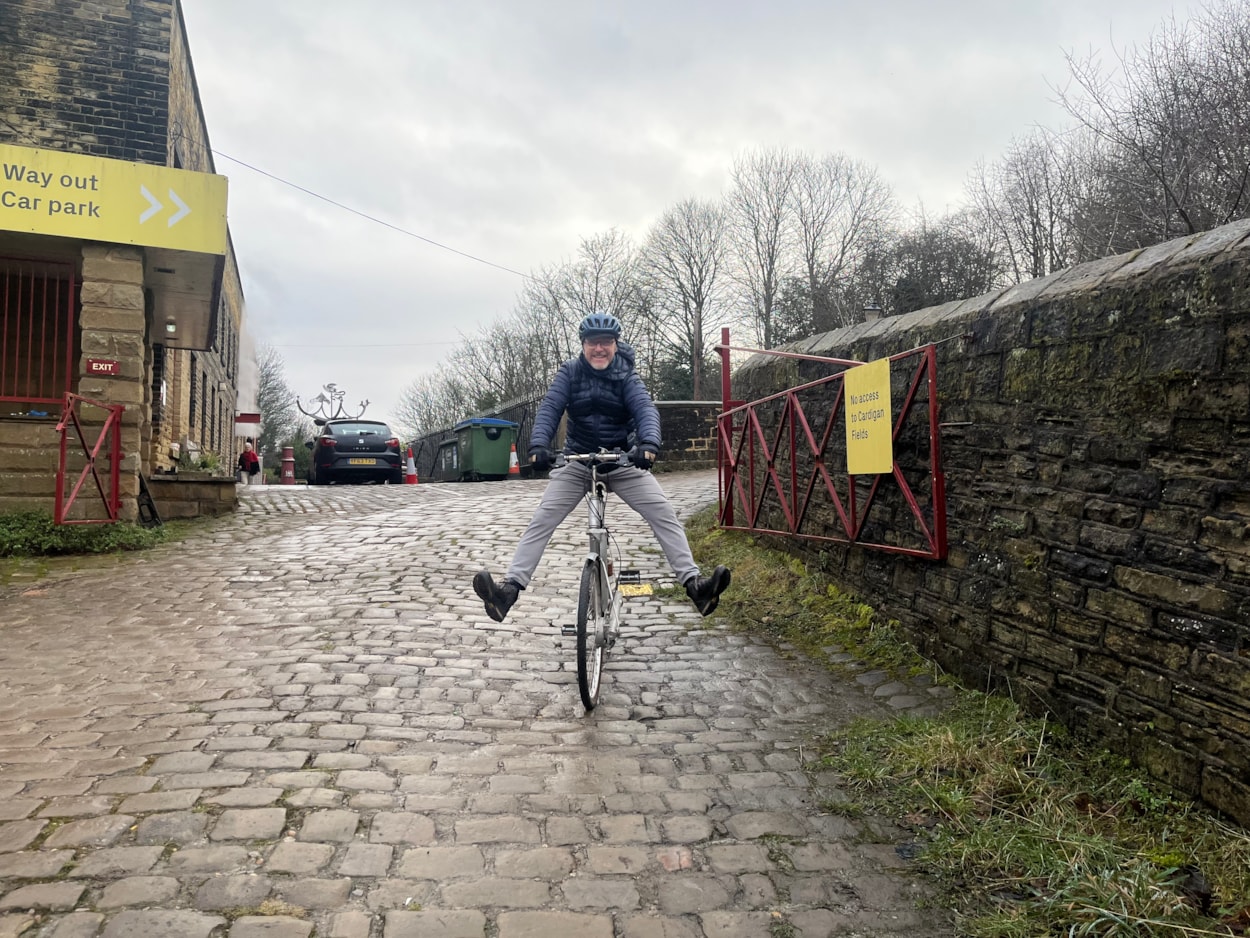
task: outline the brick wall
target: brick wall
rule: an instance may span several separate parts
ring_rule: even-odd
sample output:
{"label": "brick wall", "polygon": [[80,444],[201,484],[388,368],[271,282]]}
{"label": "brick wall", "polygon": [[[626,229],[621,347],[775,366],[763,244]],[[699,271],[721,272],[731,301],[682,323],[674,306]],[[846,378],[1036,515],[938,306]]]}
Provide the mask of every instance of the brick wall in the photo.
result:
{"label": "brick wall", "polygon": [[165,165],[167,153],[169,38],[173,9],[172,0],[9,0],[0,6],[0,139],[16,144],[80,152],[108,158]]}
{"label": "brick wall", "polygon": [[[944,563],[810,541],[787,543],[905,628],[925,654],[978,687],[1014,685],[1015,698],[1042,707],[1163,779],[1250,824],[1250,240],[1250,223],[1238,223],[1204,235],[1085,265],[996,294],[825,334],[802,344],[803,351],[866,362],[947,338],[937,350],[950,551]],[[734,376],[734,396],[751,401],[830,372],[829,368],[756,357]]]}

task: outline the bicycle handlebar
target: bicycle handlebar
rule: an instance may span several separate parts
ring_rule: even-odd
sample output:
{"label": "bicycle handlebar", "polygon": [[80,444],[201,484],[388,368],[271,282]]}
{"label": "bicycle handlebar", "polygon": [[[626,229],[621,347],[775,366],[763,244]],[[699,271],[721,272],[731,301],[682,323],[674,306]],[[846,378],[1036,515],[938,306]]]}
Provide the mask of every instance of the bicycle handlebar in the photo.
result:
{"label": "bicycle handlebar", "polygon": [[569,454],[559,453],[555,455],[552,465],[557,468],[565,465],[569,462],[580,462],[591,466],[602,465],[608,465],[627,466],[632,465],[631,458],[632,451],[615,450],[601,450],[597,453],[575,454]]}

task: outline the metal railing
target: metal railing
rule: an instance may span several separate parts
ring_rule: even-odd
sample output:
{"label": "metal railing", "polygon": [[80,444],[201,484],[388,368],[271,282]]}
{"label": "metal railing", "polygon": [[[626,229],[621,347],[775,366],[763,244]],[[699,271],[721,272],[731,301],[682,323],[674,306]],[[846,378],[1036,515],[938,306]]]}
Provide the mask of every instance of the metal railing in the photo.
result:
{"label": "metal railing", "polygon": [[[91,400],[74,394],[66,394],[63,411],[57,429],[60,436],[60,448],[56,484],[55,523],[59,525],[117,522],[120,511],[120,464],[122,456],[120,438],[121,420],[125,407]],[[107,517],[70,519],[68,515],[89,475],[92,478],[102,501]],[[94,442],[90,444],[79,410],[84,404],[106,412]],[[72,431],[78,441],[84,462],[72,487],[66,492],[71,454],[77,462],[78,451],[70,452],[69,437]],[[96,462],[102,458],[106,461],[107,484],[101,479]]]}
{"label": "metal railing", "polygon": [[[945,483],[941,463],[935,345],[922,346],[890,357],[893,465],[889,473],[853,476],[846,471],[844,372],[864,362],[772,350],[731,347],[727,330],[721,331],[723,411],[718,423],[720,485],[719,524],[725,528],[845,544],[933,559],[947,556]],[[751,402],[735,401],[731,394],[729,353],[733,350],[826,364],[839,371]]]}
{"label": "metal railing", "polygon": [[0,257],[0,402],[60,405],[64,395],[73,389],[75,355],[77,342],[74,320],[78,289],[75,264],[65,261]]}

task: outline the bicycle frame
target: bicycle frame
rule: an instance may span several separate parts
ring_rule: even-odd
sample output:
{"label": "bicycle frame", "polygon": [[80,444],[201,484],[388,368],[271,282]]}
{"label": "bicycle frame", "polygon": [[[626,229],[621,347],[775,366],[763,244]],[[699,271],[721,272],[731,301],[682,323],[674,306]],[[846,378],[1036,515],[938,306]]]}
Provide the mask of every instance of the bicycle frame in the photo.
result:
{"label": "bicycle frame", "polygon": [[588,467],[590,474],[587,497],[588,513],[588,549],[582,568],[582,581],[579,597],[578,624],[572,630],[578,641],[578,669],[579,689],[585,706],[588,712],[597,704],[602,668],[619,632],[622,606],[622,598],[617,587],[617,573],[611,554],[610,536],[606,523],[606,506],[607,482],[600,470],[600,465],[607,463],[626,465],[626,456],[612,453],[567,455],[564,462],[581,462]]}
{"label": "bicycle frame", "polygon": [[587,561],[599,561],[603,567],[604,578],[602,584],[605,588],[610,586],[609,579],[613,566],[610,556],[609,533],[606,526],[606,482],[599,477],[597,465],[591,464],[591,489],[587,497],[588,513],[588,546]]}

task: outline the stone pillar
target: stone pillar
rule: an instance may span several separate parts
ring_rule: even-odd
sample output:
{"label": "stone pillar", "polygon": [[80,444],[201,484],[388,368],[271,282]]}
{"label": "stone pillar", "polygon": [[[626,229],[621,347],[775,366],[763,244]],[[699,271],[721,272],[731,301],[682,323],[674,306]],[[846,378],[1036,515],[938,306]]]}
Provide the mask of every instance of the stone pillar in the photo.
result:
{"label": "stone pillar", "polygon": [[[147,335],[144,296],[143,251],[138,247],[85,243],[83,250],[80,317],[82,350],[79,366],[79,395],[104,403],[125,405],[120,436],[121,453],[120,473],[121,519],[136,521],[143,441],[142,428],[151,422],[147,385]],[[99,374],[88,368],[88,359],[118,361],[114,374]],[[96,426],[99,412],[84,415]]]}

